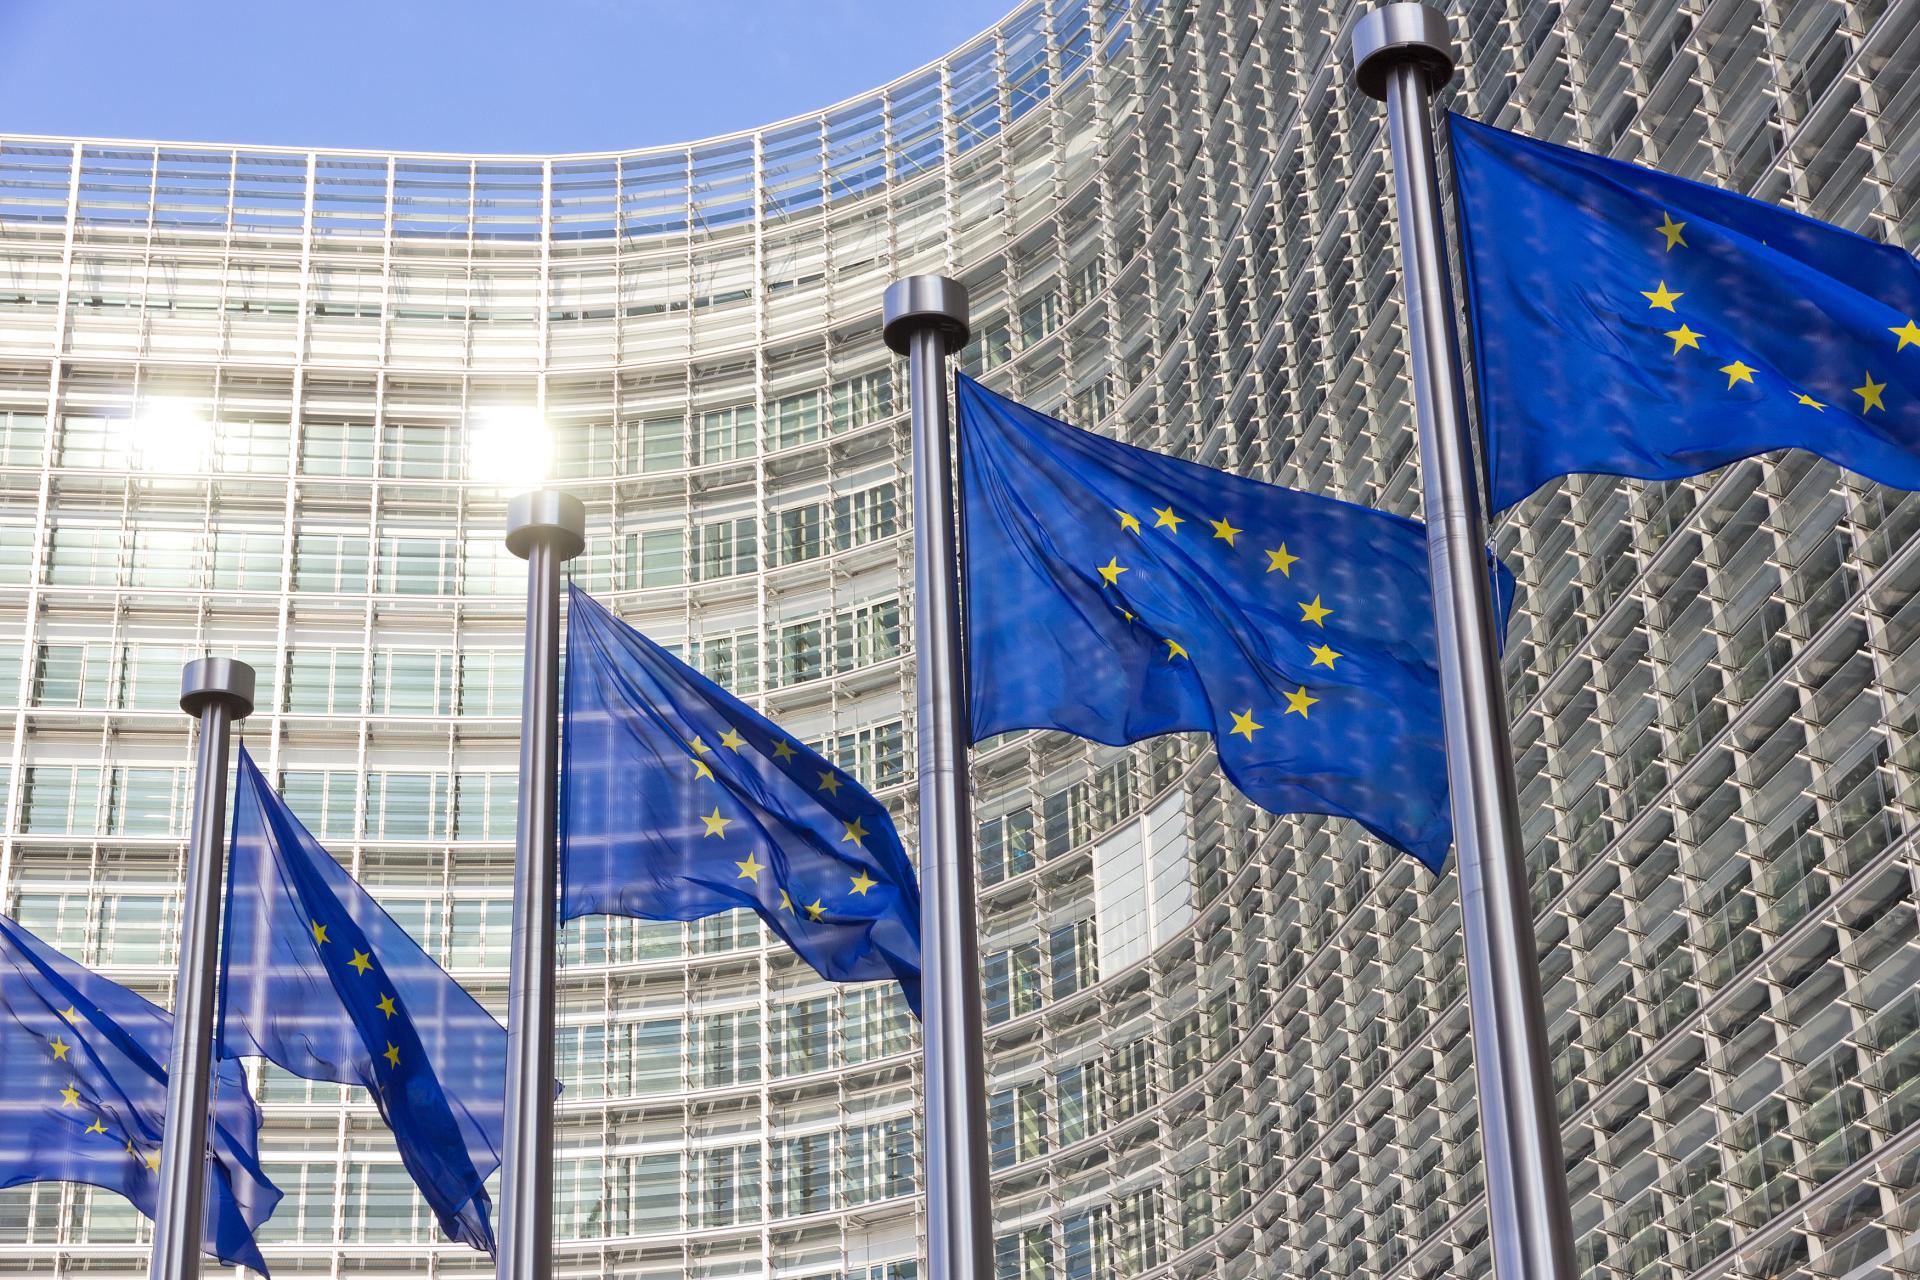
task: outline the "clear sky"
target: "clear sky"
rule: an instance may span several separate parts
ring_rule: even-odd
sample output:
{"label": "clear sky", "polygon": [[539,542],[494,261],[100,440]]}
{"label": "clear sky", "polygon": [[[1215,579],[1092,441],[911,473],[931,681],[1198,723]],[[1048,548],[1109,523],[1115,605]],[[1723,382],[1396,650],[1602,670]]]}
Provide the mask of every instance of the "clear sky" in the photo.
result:
{"label": "clear sky", "polygon": [[0,132],[396,150],[551,152],[627,149],[734,131],[823,107],[909,72],[991,25],[1015,6],[1014,0],[378,0],[0,0]]}

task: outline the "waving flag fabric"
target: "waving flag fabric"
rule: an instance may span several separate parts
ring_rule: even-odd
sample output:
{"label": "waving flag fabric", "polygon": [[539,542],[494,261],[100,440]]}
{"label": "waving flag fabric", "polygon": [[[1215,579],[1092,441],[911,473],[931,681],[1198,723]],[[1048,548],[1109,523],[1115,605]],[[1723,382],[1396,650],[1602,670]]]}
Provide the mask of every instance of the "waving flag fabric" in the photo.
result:
{"label": "waving flag fabric", "polygon": [[[157,1209],[166,1095],[165,1061],[171,1045],[172,1017],[158,1006],[66,957],[11,919],[0,917],[0,1187],[44,1180],[85,1183],[121,1193],[151,1220]],[[207,1173],[204,1249],[222,1261],[267,1272],[253,1234],[282,1198],[260,1167],[256,1151],[261,1118],[236,1064],[222,1064],[215,1082]]]}
{"label": "waving flag fabric", "polygon": [[494,1246],[485,1180],[498,1165],[503,1134],[506,1034],[501,1025],[440,967],[307,832],[241,747],[227,894],[219,1048],[223,1057],[264,1056],[299,1077],[366,1087],[393,1133],[404,1164],[449,1237],[490,1252]]}
{"label": "waving flag fabric", "polygon": [[613,615],[578,588],[570,588],[562,750],[561,845],[562,917],[611,914],[662,920],[689,920],[738,908],[750,909],[824,977],[836,981],[898,980],[917,1016],[920,990],[919,899],[916,877],[885,807],[850,776]]}
{"label": "waving flag fabric", "polygon": [[1514,505],[1552,478],[1581,471],[1670,480],[1778,448],[1803,448],[1881,483],[1920,490],[1920,267],[1908,253],[1764,202],[1638,166],[1523,137],[1454,116],[1451,127],[1482,422],[1495,510]]}
{"label": "waving flag fabric", "polygon": [[[1434,624],[1424,526],[1372,509],[1273,486],[1079,431],[961,377],[959,390],[971,727],[976,742],[1015,729],[1055,729],[1114,745],[1180,731],[1212,733],[1224,772],[1247,797],[1269,811],[1346,816],[1438,871],[1451,841]],[[1496,581],[1503,622],[1512,582],[1502,569]]]}

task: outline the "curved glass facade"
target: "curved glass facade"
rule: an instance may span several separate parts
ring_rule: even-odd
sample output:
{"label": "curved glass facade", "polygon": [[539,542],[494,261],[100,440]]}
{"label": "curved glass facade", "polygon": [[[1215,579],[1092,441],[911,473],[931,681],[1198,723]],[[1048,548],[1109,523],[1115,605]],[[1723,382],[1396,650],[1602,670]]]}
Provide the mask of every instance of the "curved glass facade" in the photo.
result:
{"label": "curved glass facade", "polygon": [[[1382,115],[1344,80],[1353,5],[1037,0],[939,63],[821,114],[685,147],[583,157],[454,157],[0,137],[0,650],[0,707],[13,717],[0,888],[6,910],[77,956],[169,1003],[188,790],[186,722],[174,706],[181,661],[204,651],[242,655],[263,677],[248,744],[327,845],[485,1002],[504,1007],[523,578],[500,541],[506,493],[477,470],[488,432],[545,419],[560,479],[590,511],[581,584],[859,774],[914,829],[904,366],[879,341],[879,291],[903,273],[956,273],[972,290],[977,334],[962,363],[998,389],[1142,445],[1408,514],[1419,509]],[[1920,932],[1915,909],[1920,499],[1787,455],[1668,485],[1577,477],[1502,519],[1499,539],[1524,588],[1505,660],[1585,1277],[1900,1277],[1920,1269]],[[1222,783],[1203,740],[1171,738],[1126,751],[1022,734],[975,757],[999,1268],[1008,1280],[1093,1276],[1441,1278],[1488,1270],[1455,888],[1332,821],[1259,814]],[[920,1243],[917,1033],[888,990],[823,986],[754,925],[728,916],[688,926],[590,919],[564,935],[557,1274],[911,1280]],[[1455,110],[1759,194],[1882,238],[1920,243],[1920,0],[1516,1],[1450,7],[1464,59]],[[276,1275],[478,1275],[486,1259],[440,1241],[365,1099],[265,1071],[265,1157],[288,1198],[267,1229]],[[46,1275],[144,1275],[147,1226],[116,1196],[50,1184],[0,1192],[0,1271]]]}

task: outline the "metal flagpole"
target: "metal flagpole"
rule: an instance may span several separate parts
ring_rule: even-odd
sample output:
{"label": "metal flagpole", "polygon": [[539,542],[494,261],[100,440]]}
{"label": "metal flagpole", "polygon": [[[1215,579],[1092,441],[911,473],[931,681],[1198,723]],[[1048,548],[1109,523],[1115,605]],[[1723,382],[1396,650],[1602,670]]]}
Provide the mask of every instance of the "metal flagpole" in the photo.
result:
{"label": "metal flagpole", "polygon": [[184,665],[180,707],[199,721],[194,794],[174,1006],[155,1231],[150,1271],[151,1280],[188,1280],[199,1275],[204,1233],[207,1127],[210,1093],[227,786],[232,724],[252,714],[256,684],[254,668],[236,659],[209,656]]}
{"label": "metal flagpole", "polygon": [[957,506],[947,393],[947,357],[969,337],[968,296],[961,282],[937,275],[896,280],[884,293],[884,338],[890,349],[909,356],[915,521],[915,622],[923,956],[923,1011],[929,1280],[987,1280],[992,1258],[985,1105],[985,1077],[968,770],[967,683],[960,614],[959,551],[963,517]]}
{"label": "metal flagpole", "polygon": [[499,1280],[546,1280],[552,1269],[552,1230],[555,980],[558,895],[557,846],[560,626],[559,622],[560,566],[584,550],[585,514],[580,500],[565,494],[539,489],[510,500],[505,539],[510,550],[529,563],[508,1017],[508,1067],[496,1273]]}
{"label": "metal flagpole", "polygon": [[1430,99],[1451,78],[1455,63],[1445,17],[1422,4],[1402,2],[1376,8],[1356,23],[1352,43],[1353,76],[1361,92],[1386,102],[1393,160],[1432,580],[1436,606],[1451,805],[1455,821],[1463,932],[1494,1275],[1500,1280],[1572,1280],[1575,1272],[1563,1153],[1550,1068],[1528,881],[1521,840],[1485,537],[1450,290]]}

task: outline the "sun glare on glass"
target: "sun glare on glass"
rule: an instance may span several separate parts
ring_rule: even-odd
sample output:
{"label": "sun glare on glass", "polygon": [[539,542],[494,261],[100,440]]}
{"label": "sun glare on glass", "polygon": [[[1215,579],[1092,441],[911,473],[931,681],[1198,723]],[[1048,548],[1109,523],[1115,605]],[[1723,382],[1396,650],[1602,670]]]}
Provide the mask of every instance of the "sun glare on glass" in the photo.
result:
{"label": "sun glare on glass", "polygon": [[477,413],[469,431],[468,479],[478,483],[518,491],[537,487],[546,480],[551,464],[552,434],[541,416],[533,409],[499,409]]}

